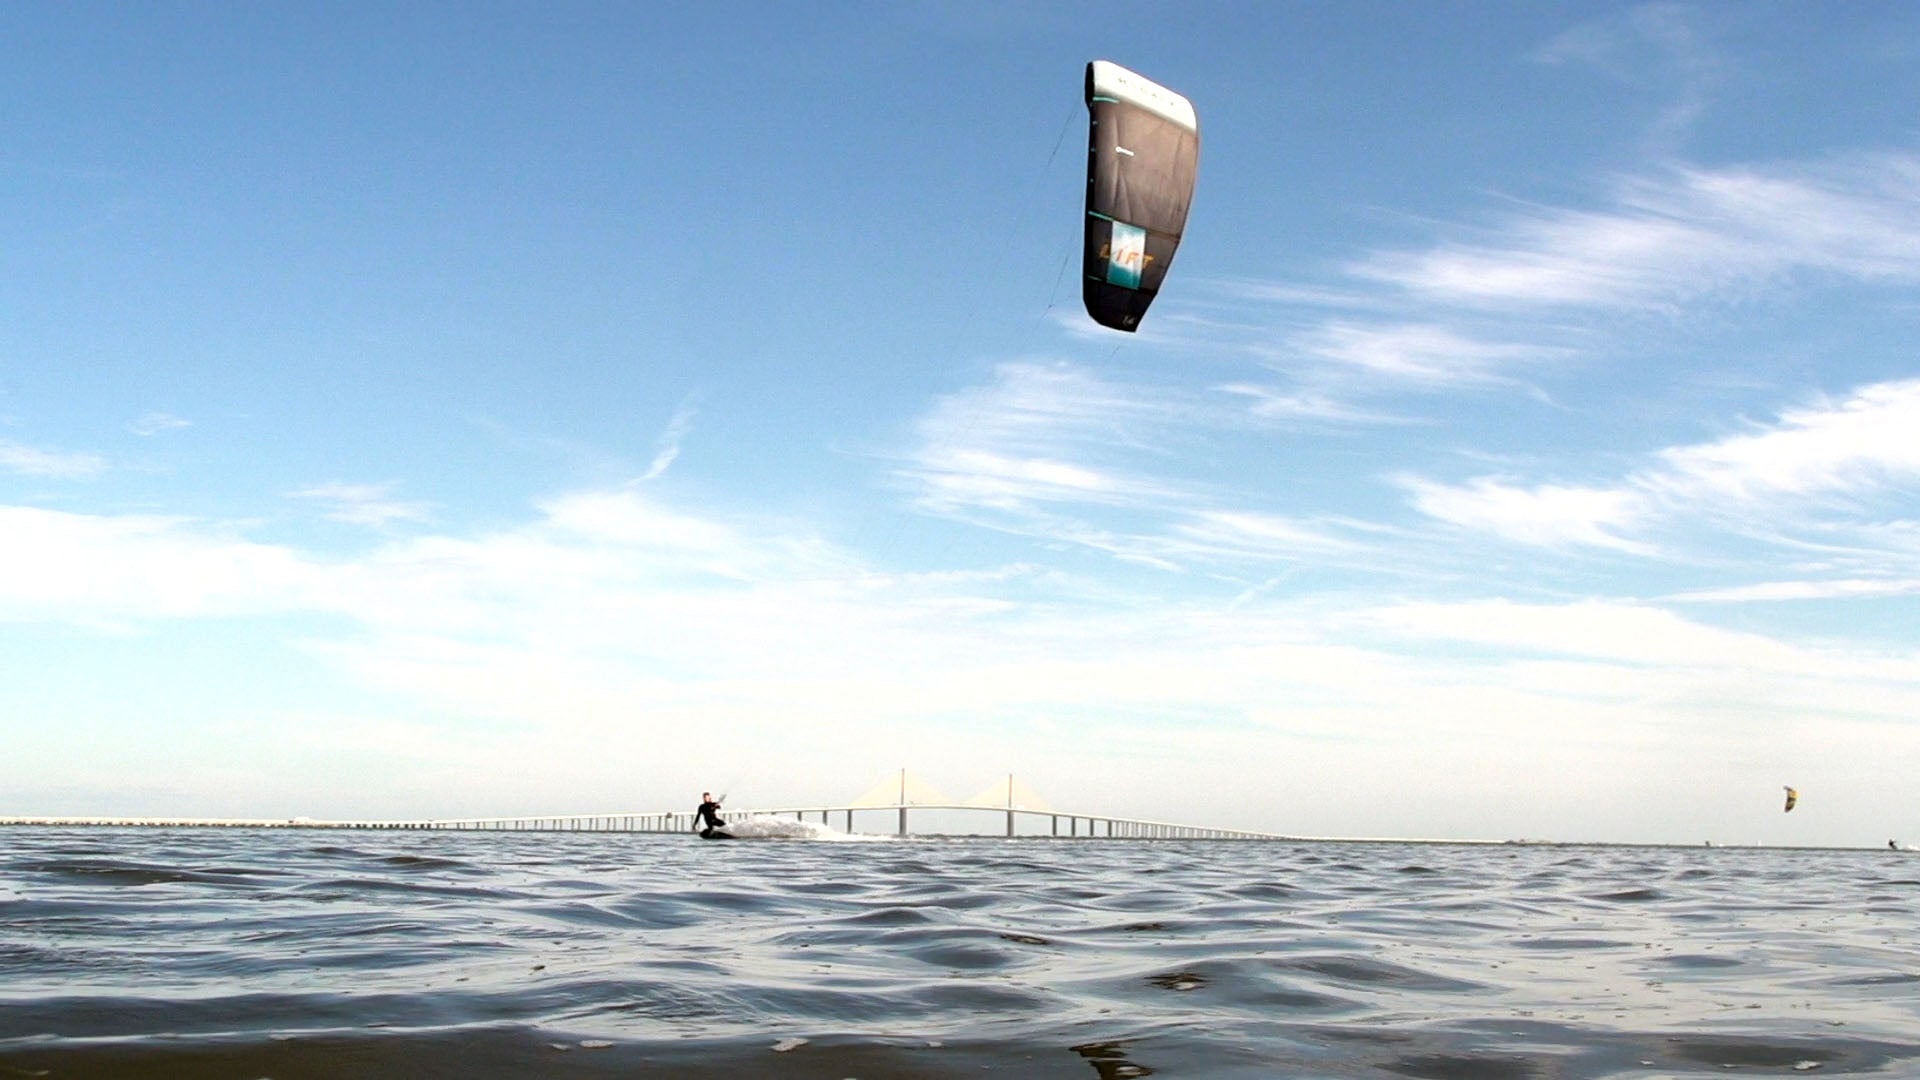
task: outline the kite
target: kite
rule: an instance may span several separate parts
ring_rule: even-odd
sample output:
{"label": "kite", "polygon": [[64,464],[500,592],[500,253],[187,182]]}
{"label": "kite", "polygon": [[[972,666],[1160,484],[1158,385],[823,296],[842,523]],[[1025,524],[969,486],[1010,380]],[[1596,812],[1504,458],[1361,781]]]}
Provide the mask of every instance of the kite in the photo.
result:
{"label": "kite", "polygon": [[1112,62],[1095,60],[1086,69],[1085,96],[1090,122],[1083,267],[1083,300],[1088,314],[1102,326],[1133,333],[1162,285],[1184,231],[1196,177],[1199,141],[1196,113],[1188,99]]}
{"label": "kite", "polygon": [[1789,812],[1793,810],[1797,803],[1797,790],[1790,786],[1784,787],[1785,797],[1783,812]]}

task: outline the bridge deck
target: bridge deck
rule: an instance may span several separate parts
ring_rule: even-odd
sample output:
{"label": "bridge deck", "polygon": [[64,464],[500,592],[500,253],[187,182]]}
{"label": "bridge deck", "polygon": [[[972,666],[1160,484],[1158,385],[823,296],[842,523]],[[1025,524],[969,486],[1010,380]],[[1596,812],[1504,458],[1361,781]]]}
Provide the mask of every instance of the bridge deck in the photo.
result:
{"label": "bridge deck", "polygon": [[[0,817],[0,826],[77,826],[409,830],[685,833],[694,830],[694,814],[688,811],[620,812],[613,813],[432,819],[230,819],[178,817],[90,817],[22,816]],[[1065,811],[983,806],[974,804],[905,803],[771,808],[728,811],[729,818],[776,817],[833,824],[836,816],[846,832],[854,832],[855,814],[894,813],[894,835],[909,835],[909,811],[1003,815],[1005,835],[1073,839],[1214,839],[1293,840],[1304,838],[1271,833]],[[1019,832],[1019,823],[1028,824],[1030,831]],[[1043,818],[1047,831],[1037,831]]]}

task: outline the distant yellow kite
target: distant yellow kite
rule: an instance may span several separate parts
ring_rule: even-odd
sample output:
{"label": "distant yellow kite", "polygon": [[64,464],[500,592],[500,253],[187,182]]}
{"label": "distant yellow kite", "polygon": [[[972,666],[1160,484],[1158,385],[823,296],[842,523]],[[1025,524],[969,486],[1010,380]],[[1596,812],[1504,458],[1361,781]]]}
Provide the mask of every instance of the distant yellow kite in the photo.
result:
{"label": "distant yellow kite", "polygon": [[1789,812],[1793,810],[1797,803],[1797,790],[1790,786],[1784,786],[1785,798],[1783,812]]}

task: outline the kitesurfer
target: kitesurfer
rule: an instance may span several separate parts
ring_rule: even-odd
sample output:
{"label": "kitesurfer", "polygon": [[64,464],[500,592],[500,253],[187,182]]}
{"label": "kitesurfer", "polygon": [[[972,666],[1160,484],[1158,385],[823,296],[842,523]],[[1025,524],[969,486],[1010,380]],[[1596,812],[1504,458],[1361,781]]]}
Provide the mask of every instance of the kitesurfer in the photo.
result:
{"label": "kitesurfer", "polygon": [[696,811],[695,823],[703,838],[709,838],[712,832],[725,826],[726,822],[717,815],[722,805],[713,799],[711,792],[703,792],[702,801]]}

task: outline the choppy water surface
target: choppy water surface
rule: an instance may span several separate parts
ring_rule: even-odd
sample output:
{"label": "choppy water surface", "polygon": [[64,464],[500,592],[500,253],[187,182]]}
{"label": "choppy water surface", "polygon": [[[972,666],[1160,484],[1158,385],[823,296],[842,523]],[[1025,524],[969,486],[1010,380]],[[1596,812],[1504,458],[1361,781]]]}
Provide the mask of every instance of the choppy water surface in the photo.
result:
{"label": "choppy water surface", "polygon": [[720,843],[650,835],[60,829],[0,828],[0,1077],[523,1076],[1065,1077],[1218,1076],[1529,1078],[1778,1075],[1920,1077],[1920,855],[1890,852],[1231,842],[916,840],[856,844],[783,841]]}

